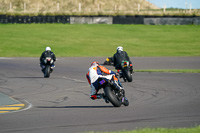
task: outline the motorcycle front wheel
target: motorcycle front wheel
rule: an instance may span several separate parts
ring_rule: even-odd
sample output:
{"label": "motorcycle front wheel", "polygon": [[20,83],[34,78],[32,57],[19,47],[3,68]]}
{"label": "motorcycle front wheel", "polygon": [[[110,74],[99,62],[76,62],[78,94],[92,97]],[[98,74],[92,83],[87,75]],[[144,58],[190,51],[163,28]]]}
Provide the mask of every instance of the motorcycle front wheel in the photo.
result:
{"label": "motorcycle front wheel", "polygon": [[44,72],[44,76],[45,78],[49,78],[50,76],[50,66],[47,65],[45,68]]}

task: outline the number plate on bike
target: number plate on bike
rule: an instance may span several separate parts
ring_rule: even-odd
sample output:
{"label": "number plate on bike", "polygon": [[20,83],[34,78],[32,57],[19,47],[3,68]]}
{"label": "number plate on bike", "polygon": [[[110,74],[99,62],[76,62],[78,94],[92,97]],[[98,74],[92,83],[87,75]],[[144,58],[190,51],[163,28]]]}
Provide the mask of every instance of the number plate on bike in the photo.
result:
{"label": "number plate on bike", "polygon": [[102,80],[99,82],[102,86],[105,82],[105,80]]}

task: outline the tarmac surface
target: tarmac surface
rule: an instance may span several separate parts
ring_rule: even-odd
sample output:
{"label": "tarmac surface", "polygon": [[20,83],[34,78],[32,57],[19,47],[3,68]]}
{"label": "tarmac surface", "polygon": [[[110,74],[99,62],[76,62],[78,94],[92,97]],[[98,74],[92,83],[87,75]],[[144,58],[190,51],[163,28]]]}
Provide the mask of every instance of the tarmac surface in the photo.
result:
{"label": "tarmac surface", "polygon": [[[126,95],[130,103],[128,107],[122,106],[119,108],[114,107],[110,104],[105,103],[103,99],[97,100],[92,100],[89,98],[90,88],[85,77],[85,75],[92,61],[104,62],[106,57],[70,57],[66,58],[59,58],[56,62],[56,66],[50,78],[44,78],[39,66],[39,58],[0,58],[0,111],[2,106],[9,111],[0,113],[0,133],[55,133],[71,133],[93,131],[109,131],[130,130],[148,127],[154,128],[159,127],[173,128],[180,127],[193,127],[200,124],[200,74],[184,73],[159,73],[137,72],[133,73],[133,82],[129,83],[121,81],[126,91]],[[200,69],[200,57],[131,57],[134,65],[134,69]],[[14,106],[16,109],[7,109],[7,106]],[[105,66],[110,69],[115,69],[111,66]]]}

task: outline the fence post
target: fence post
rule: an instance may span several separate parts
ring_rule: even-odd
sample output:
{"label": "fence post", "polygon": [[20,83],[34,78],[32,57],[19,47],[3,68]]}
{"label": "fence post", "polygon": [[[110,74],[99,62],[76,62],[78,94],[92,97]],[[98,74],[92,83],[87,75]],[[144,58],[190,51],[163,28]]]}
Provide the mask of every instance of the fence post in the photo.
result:
{"label": "fence post", "polygon": [[185,3],[185,13],[187,13],[187,5],[188,5],[186,1]]}
{"label": "fence post", "polygon": [[26,3],[24,3],[24,13],[26,10]]}
{"label": "fence post", "polygon": [[61,10],[60,9],[60,3],[57,3],[57,11]]}
{"label": "fence post", "polygon": [[100,5],[98,3],[98,11],[100,11]]}
{"label": "fence post", "polygon": [[10,9],[9,9],[11,12],[12,8],[12,2],[10,2]]}
{"label": "fence post", "polygon": [[166,5],[164,5],[163,7],[163,11],[165,14],[166,10]]}
{"label": "fence post", "polygon": [[79,3],[79,12],[81,12],[81,3]]}
{"label": "fence post", "polygon": [[40,5],[39,4],[39,0],[38,2],[37,11],[39,11]]}
{"label": "fence post", "polygon": [[117,5],[115,3],[115,10],[114,8],[115,12],[117,9]]}
{"label": "fence post", "polygon": [[140,4],[138,4],[138,12],[140,12]]}

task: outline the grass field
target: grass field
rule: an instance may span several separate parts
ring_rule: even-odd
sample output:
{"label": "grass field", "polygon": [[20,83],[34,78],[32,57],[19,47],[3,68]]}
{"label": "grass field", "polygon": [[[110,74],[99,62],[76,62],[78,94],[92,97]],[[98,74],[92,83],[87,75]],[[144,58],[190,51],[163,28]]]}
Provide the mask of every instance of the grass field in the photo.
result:
{"label": "grass field", "polygon": [[173,73],[200,73],[200,69],[147,69],[141,70],[143,69],[137,69],[139,70],[134,70],[134,72],[161,72],[170,73],[168,72]]}
{"label": "grass field", "polygon": [[85,57],[90,56],[98,57],[99,56],[112,56],[116,51],[116,47],[120,45],[124,47],[124,50],[128,52],[129,56],[139,57],[140,56],[200,56],[200,26],[190,25],[181,25],[177,26],[173,25],[128,25],[80,25],[58,24],[0,24],[0,57],[39,57],[44,50],[46,46],[50,46],[55,54],[59,57],[70,57],[74,56],[78,57],[83,56]]}
{"label": "grass field", "polygon": [[174,129],[158,128],[153,129],[149,128],[141,129],[130,131],[126,131],[110,132],[87,132],[90,133],[199,133],[200,131],[200,126],[196,126],[198,127],[190,128],[180,128]]}

